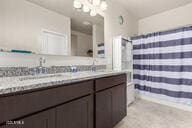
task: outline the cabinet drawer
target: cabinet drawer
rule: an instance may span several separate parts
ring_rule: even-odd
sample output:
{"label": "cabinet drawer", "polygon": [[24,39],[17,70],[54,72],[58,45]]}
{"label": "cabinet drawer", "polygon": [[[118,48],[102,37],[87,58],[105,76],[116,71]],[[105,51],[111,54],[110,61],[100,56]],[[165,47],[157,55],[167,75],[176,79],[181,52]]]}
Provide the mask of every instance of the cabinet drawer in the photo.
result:
{"label": "cabinet drawer", "polygon": [[93,92],[93,81],[88,81],[84,82],[61,86],[55,88],[44,90],[16,95],[5,97],[1,97],[0,100],[0,124],[8,120],[10,120],[22,117],[48,108],[61,104],[79,97],[87,95]]}
{"label": "cabinet drawer", "polygon": [[104,90],[104,89],[112,87],[126,82],[126,74],[122,74],[122,75],[113,76],[104,78],[98,79],[94,82],[96,83],[95,86],[95,91],[97,91]]}
{"label": "cabinet drawer", "polygon": [[31,116],[20,119],[17,121],[15,122],[19,122],[22,124],[9,124],[2,126],[0,126],[0,128],[55,128],[55,124],[56,120],[55,122],[56,117],[55,119],[56,114],[55,113],[55,109],[50,109],[52,110],[49,110],[42,112],[39,113]]}

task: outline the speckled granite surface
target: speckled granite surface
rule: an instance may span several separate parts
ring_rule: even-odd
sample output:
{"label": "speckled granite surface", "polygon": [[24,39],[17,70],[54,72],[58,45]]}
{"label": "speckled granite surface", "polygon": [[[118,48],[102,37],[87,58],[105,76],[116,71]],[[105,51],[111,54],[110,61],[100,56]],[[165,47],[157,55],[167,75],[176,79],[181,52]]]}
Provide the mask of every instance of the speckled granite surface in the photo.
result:
{"label": "speckled granite surface", "polygon": [[[27,76],[9,77],[1,77],[0,80],[0,95],[12,93],[22,91],[30,90],[40,88],[51,87],[53,86],[66,84],[71,83],[79,82],[81,81],[94,79],[103,77],[117,75],[125,73],[129,73],[129,71],[98,71],[94,72],[89,71],[85,72],[69,73],[63,73],[52,75],[31,76]],[[37,78],[34,78],[35,77]]]}
{"label": "speckled granite surface", "polygon": [[[8,77],[21,76],[32,75],[35,73],[33,72],[36,67],[31,67],[33,68],[27,67],[0,67],[0,77]],[[63,73],[70,72],[71,68],[71,66],[52,66],[50,67],[44,67],[47,73],[48,74],[59,73]],[[88,71],[92,70],[92,65],[73,65],[73,67],[77,67],[77,71]],[[106,69],[106,65],[96,65],[96,70],[99,70]]]}

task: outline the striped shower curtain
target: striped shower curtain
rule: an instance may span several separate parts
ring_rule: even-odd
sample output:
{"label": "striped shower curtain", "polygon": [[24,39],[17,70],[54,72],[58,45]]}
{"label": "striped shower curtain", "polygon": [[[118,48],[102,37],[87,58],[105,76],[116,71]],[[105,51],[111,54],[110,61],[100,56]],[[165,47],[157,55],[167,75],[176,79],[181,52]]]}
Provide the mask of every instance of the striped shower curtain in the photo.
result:
{"label": "striped shower curtain", "polygon": [[173,30],[160,32],[134,37],[132,38],[133,44],[133,56],[134,60],[133,63],[134,75],[133,75],[136,91],[141,95],[149,96],[151,97],[183,104],[192,105],[192,26],[185,27]]}

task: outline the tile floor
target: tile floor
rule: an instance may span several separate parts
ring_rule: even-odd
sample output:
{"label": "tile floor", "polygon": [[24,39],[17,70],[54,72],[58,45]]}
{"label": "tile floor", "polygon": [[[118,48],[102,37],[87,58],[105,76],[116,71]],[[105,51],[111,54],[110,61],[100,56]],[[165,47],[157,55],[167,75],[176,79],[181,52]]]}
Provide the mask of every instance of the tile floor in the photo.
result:
{"label": "tile floor", "polygon": [[133,104],[129,107],[128,108],[128,115],[114,128],[192,128],[192,113],[190,112],[184,111],[174,108],[169,107],[162,105],[150,102],[143,100],[139,100]]}

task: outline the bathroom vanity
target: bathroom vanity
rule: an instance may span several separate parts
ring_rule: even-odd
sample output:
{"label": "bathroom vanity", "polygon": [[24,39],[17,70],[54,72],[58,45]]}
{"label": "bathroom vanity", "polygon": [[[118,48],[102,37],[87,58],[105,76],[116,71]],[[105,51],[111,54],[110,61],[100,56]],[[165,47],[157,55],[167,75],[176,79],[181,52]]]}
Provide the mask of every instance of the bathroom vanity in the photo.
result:
{"label": "bathroom vanity", "polygon": [[[0,23],[2,32],[0,40],[0,53],[2,60],[0,64],[0,128],[111,128],[126,116],[126,87],[129,77],[126,76],[127,71],[98,71],[107,69],[107,65],[112,65],[108,59],[105,42],[105,20],[103,11],[99,11],[95,7],[91,10],[89,2],[81,3],[84,7],[88,3],[89,12],[92,16],[88,15],[79,9],[74,9],[74,0],[51,1],[29,0],[0,0],[1,9],[0,18],[2,22]],[[95,10],[97,10],[96,14],[92,15]],[[103,0],[99,3],[107,2]],[[51,7],[54,5],[55,9]],[[49,3],[51,8],[48,7]]]}
{"label": "bathroom vanity", "polygon": [[[29,89],[29,87],[18,87],[16,90],[9,93],[0,94],[0,128],[111,128],[114,126],[126,116],[126,86],[127,78],[125,72],[120,72],[116,73],[112,72],[111,73],[103,74],[92,73],[92,76],[88,75],[85,79],[85,77],[79,78],[76,76],[70,80],[61,78],[59,83],[57,79],[57,84],[52,80],[49,84],[43,85],[43,83],[33,86]],[[27,79],[25,82],[27,83]]]}

